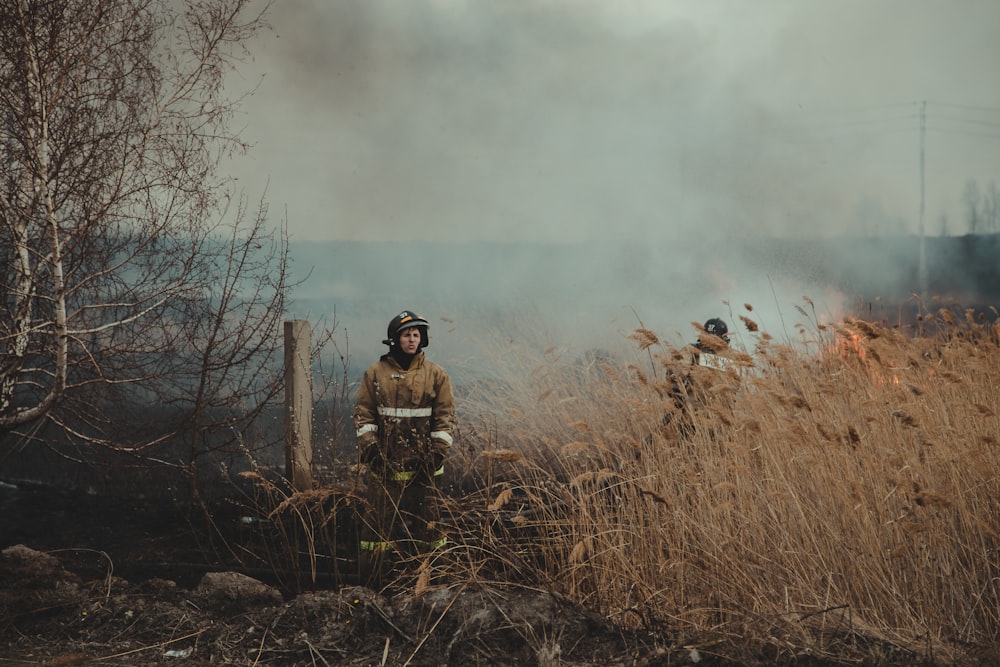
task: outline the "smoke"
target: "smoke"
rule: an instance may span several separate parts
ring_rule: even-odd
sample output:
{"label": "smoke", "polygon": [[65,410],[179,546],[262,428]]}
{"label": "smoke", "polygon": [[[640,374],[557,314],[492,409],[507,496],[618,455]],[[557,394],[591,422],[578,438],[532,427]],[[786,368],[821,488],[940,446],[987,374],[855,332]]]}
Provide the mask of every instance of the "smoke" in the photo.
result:
{"label": "smoke", "polygon": [[[999,110],[974,120],[997,121],[991,152],[976,139],[927,127],[926,222],[961,218],[959,195],[964,180],[1000,176],[1000,91],[990,84],[1000,45],[992,33],[1000,21],[1000,4],[982,0],[956,6],[927,1],[787,3],[549,0],[521,2],[346,0],[283,0],[270,10],[275,32],[261,41],[251,65],[240,72],[245,84],[264,77],[244,116],[247,140],[257,145],[250,158],[233,167],[247,188],[267,188],[270,200],[286,208],[292,240],[455,243],[452,255],[421,270],[417,252],[405,266],[435,276],[434,289],[470,285],[472,275],[485,276],[476,296],[480,303],[515,301],[559,304],[557,322],[620,327],[633,311],[690,337],[690,323],[718,315],[731,303],[774,304],[767,318],[776,323],[804,297],[823,293],[828,313],[843,312],[851,295],[831,295],[828,283],[808,281],[803,270],[777,275],[743,250],[740,241],[917,233],[919,220],[919,101],[931,99],[929,120],[944,122],[947,111],[974,113],[948,104]],[[497,243],[574,249],[572,261],[498,250]],[[355,295],[365,292],[363,277],[338,275],[334,279]],[[416,303],[385,303],[385,321],[399,309]],[[892,264],[869,267],[893,277]],[[794,261],[807,270],[811,257]]]}

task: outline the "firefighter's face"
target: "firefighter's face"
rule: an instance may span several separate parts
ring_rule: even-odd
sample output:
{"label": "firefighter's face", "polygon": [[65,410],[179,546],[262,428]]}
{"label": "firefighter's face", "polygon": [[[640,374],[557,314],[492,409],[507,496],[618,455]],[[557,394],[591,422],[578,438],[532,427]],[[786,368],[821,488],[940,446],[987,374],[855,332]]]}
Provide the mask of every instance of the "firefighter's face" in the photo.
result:
{"label": "firefighter's face", "polygon": [[412,327],[405,330],[400,334],[399,343],[401,350],[406,354],[414,354],[418,351],[421,341],[421,334],[420,329],[416,327]]}

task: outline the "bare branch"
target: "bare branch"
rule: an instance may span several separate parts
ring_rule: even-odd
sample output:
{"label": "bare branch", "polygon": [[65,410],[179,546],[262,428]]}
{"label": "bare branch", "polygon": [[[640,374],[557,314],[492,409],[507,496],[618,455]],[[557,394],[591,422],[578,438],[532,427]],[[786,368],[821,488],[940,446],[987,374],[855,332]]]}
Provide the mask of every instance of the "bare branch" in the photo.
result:
{"label": "bare branch", "polygon": [[224,76],[244,58],[255,35],[265,27],[264,14],[251,8],[251,0],[204,0],[178,3],[168,0],[0,0],[0,294],[0,431],[39,441],[45,423],[57,426],[62,434],[49,445],[73,447],[74,458],[91,445],[182,467],[228,447],[263,414],[282,388],[278,363],[284,305],[289,292],[286,230],[270,226],[264,200],[251,215],[245,196],[228,190],[229,178],[218,170],[222,158],[247,147],[228,122],[248,91],[226,92]]}

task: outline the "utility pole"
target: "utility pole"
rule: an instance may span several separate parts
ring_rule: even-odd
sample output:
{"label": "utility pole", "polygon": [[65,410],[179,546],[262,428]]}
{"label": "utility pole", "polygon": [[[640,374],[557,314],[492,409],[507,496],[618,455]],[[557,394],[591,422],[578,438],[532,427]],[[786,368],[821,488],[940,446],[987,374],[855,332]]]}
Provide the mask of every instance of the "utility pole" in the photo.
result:
{"label": "utility pole", "polygon": [[920,104],[919,127],[920,134],[919,141],[920,186],[919,221],[919,246],[918,269],[918,285],[921,297],[924,302],[927,298],[928,283],[926,259],[925,222],[925,149],[926,121],[926,99]]}

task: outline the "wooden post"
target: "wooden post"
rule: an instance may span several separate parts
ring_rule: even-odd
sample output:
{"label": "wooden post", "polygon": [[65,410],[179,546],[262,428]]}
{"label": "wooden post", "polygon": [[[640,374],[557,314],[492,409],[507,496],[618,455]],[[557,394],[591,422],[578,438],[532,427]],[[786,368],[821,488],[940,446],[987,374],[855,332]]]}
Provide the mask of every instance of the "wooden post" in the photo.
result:
{"label": "wooden post", "polygon": [[284,322],[285,404],[286,476],[296,491],[305,491],[312,488],[311,466],[312,462],[311,428],[313,407],[311,361],[311,330],[308,320],[295,320]]}

